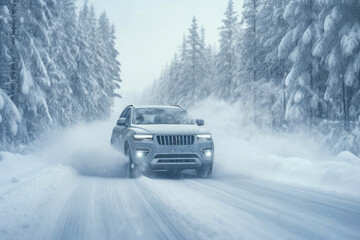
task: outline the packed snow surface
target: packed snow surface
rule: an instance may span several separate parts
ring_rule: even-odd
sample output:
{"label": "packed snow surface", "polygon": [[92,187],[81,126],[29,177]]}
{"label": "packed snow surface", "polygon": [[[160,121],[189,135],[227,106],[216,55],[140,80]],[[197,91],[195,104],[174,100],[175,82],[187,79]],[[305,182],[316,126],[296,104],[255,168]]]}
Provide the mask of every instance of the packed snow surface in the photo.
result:
{"label": "packed snow surface", "polygon": [[117,104],[113,116],[107,121],[84,124],[60,131],[54,131],[37,146],[37,150],[26,155],[17,155],[1,152],[0,157],[0,240],[25,239],[357,239],[360,235],[360,159],[347,151],[334,156],[321,147],[316,141],[303,135],[279,135],[267,134],[248,126],[244,121],[239,106],[226,104],[210,98],[189,110],[193,117],[203,118],[215,141],[215,165],[213,177],[206,179],[199,179],[190,171],[177,178],[162,174],[141,177],[137,179],[126,179],[126,158],[109,146],[111,130],[125,104]]}

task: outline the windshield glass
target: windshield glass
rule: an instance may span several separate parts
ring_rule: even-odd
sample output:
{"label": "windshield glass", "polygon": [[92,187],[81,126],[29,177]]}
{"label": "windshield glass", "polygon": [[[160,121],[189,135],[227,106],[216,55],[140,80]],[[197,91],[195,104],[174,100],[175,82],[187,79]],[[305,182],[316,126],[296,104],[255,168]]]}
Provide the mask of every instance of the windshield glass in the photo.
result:
{"label": "windshield glass", "polygon": [[138,109],[134,109],[134,112],[132,120],[133,124],[195,124],[194,120],[190,119],[186,111],[182,109],[164,108],[136,108]]}

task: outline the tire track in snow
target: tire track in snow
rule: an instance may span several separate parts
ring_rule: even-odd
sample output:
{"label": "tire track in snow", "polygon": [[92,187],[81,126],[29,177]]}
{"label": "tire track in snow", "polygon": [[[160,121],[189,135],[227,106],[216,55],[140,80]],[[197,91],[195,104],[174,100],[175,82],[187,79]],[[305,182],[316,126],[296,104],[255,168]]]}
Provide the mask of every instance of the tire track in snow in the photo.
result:
{"label": "tire track in snow", "polygon": [[[208,195],[204,194],[203,190],[192,187],[183,179],[177,180],[159,179],[155,179],[151,181],[143,181],[143,185],[147,185],[148,193],[151,196],[163,196],[158,201],[162,201],[165,209],[175,212],[179,222],[184,222],[182,229],[186,229],[189,233],[188,239],[275,239],[279,239],[278,235],[276,236],[261,225],[254,216],[238,209],[235,209],[225,201],[219,200]],[[297,239],[296,235],[292,235],[290,239]]]}
{"label": "tire track in snow", "polygon": [[136,180],[123,179],[99,178],[83,177],[79,179],[80,183],[67,200],[60,215],[56,221],[54,230],[48,239],[74,239],[78,240],[85,239],[105,239],[109,240],[116,239],[145,239],[150,240],[186,239],[181,230],[175,224],[177,219],[170,218],[168,213],[159,200],[150,196],[149,191],[138,184]]}
{"label": "tire track in snow", "polygon": [[[356,239],[359,234],[360,211],[358,203],[329,197],[312,192],[276,184],[238,177],[232,177],[201,179],[182,178],[178,180],[164,179],[151,179],[144,177],[135,180],[129,179],[90,177],[79,176],[74,184],[78,185],[67,200],[54,224],[55,228],[51,236],[47,239],[110,239],[148,239],[218,239],[280,239],[331,239]],[[330,219],[339,212],[341,213],[338,219]]]}
{"label": "tire track in snow", "polygon": [[[298,195],[296,187],[293,191],[290,187],[285,191],[283,185],[275,186],[265,182],[249,181],[242,179],[239,181],[221,179],[194,180],[186,179],[187,185],[203,192],[209,196],[232,206],[237,209],[247,212],[258,217],[269,226],[273,226],[275,229],[280,227],[289,232],[295,234],[296,238],[310,239],[308,238],[324,239],[334,237],[337,239],[358,239],[360,232],[360,213],[358,204],[349,203],[313,193],[307,192],[313,197],[309,199],[305,191]],[[338,205],[340,201],[343,205]]]}
{"label": "tire track in snow", "polygon": [[184,233],[185,228],[181,225],[182,222],[180,218],[175,219],[172,212],[168,210],[159,197],[155,198],[153,193],[144,185],[143,186],[142,181],[151,180],[144,177],[135,180],[136,188],[133,189],[132,194],[133,199],[137,198],[141,200],[144,204],[143,208],[144,212],[147,216],[151,216],[150,220],[154,220],[155,224],[150,230],[159,229],[161,234],[157,239],[187,239]]}
{"label": "tire track in snow", "polygon": [[123,181],[117,183],[115,190],[115,198],[116,208],[118,212],[122,213],[124,223],[126,223],[122,230],[123,239],[172,239],[179,239],[179,238],[174,237],[174,229],[169,229],[168,222],[164,221],[164,217],[161,217],[158,211],[154,211],[152,207],[147,200],[148,196],[144,196],[144,193],[139,190],[139,188],[135,182],[137,180],[126,180],[125,185]]}
{"label": "tire track in snow", "polygon": [[88,226],[94,226],[91,222],[91,216],[89,216],[89,210],[91,210],[90,203],[93,187],[87,180],[85,185],[84,182],[78,186],[71,195],[63,208],[62,212],[57,221],[55,227],[54,231],[49,239],[60,240],[68,240],[75,239],[73,240],[84,239],[92,239],[93,233],[92,228],[88,229]]}
{"label": "tire track in snow", "polygon": [[103,235],[96,237],[99,239],[135,239],[139,238],[139,235],[137,227],[142,216],[135,219],[130,215],[129,211],[135,207],[133,202],[129,198],[129,189],[132,185],[131,182],[125,179],[100,179],[100,184],[96,188],[95,197],[96,195],[95,204],[95,218],[99,218],[98,220],[101,224],[101,232]]}
{"label": "tire track in snow", "polygon": [[335,220],[339,223],[346,225],[354,226],[360,232],[360,203],[359,199],[355,198],[350,199],[343,196],[341,198],[328,194],[311,191],[303,189],[280,184],[275,184],[270,182],[248,179],[239,181],[239,179],[229,178],[225,178],[220,181],[208,181],[209,185],[218,185],[214,188],[224,189],[224,185],[227,190],[231,186],[235,189],[244,191],[250,195],[266,196],[266,198],[276,200],[285,203],[291,202],[292,206],[301,212],[301,209],[305,210],[305,208],[311,209],[313,214],[317,217],[328,215],[336,216]]}

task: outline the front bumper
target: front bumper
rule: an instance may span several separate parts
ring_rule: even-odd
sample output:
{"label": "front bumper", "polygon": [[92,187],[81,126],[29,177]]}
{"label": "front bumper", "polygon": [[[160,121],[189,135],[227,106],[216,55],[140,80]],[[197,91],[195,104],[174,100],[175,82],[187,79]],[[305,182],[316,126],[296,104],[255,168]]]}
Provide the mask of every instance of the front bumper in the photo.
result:
{"label": "front bumper", "polygon": [[[193,144],[189,145],[160,145],[154,136],[154,139],[150,140],[134,141],[133,139],[130,144],[130,149],[134,162],[147,168],[153,170],[172,170],[177,169],[181,170],[188,169],[196,169],[200,167],[204,164],[209,164],[213,162],[214,150],[214,145],[212,140],[208,140],[198,139],[195,137]],[[145,157],[138,157],[136,153],[137,150],[144,150],[149,149],[150,150],[149,154]],[[211,156],[207,156],[203,152],[204,149],[211,149]]]}

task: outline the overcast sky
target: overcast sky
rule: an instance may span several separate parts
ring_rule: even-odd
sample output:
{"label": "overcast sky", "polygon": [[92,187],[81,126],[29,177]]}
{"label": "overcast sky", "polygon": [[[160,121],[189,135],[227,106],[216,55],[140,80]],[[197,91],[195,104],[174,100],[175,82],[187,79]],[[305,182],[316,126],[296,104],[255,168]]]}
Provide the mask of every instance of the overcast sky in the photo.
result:
{"label": "overcast sky", "polygon": [[[122,91],[129,91],[140,90],[149,85],[154,79],[158,78],[165,65],[172,59],[173,55],[180,45],[181,45],[183,34],[187,33],[194,15],[197,17],[199,26],[203,25],[206,31],[206,40],[208,44],[217,44],[219,36],[218,28],[222,25],[222,20],[227,6],[228,0],[89,0],[89,3],[94,5],[98,15],[105,10],[110,20],[116,26],[117,48],[120,54],[119,58],[121,65]],[[234,0],[235,10],[239,12],[241,8],[242,0]],[[82,5],[84,1],[78,0],[78,6]]]}

